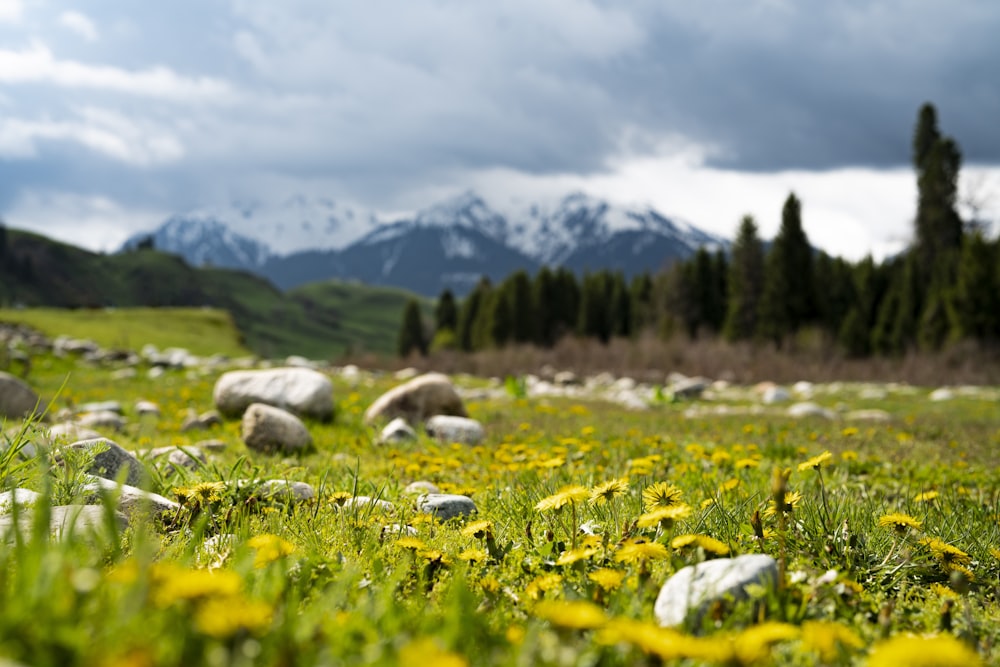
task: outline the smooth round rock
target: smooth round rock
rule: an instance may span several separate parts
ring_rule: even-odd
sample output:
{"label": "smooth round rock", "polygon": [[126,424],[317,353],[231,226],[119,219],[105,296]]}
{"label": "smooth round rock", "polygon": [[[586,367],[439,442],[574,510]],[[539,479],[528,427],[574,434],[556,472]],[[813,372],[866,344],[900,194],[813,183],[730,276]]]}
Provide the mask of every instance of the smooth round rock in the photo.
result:
{"label": "smooth round rock", "polygon": [[312,446],[312,437],[303,423],[294,415],[282,409],[261,403],[254,403],[247,408],[243,416],[242,425],[242,438],[248,447],[257,451],[268,452],[292,453],[305,451]]}
{"label": "smooth round rock", "polygon": [[455,442],[470,445],[475,445],[482,441],[485,435],[482,425],[476,420],[465,417],[439,415],[429,418],[424,427],[428,434],[440,441],[448,443]]}
{"label": "smooth round rock", "polygon": [[223,374],[217,381],[213,391],[213,398],[216,406],[223,415],[233,417],[240,415],[252,404],[259,403],[281,408],[297,415],[327,421],[333,417],[333,390],[331,381],[326,375],[308,368],[277,368],[260,370],[231,371]]}
{"label": "smooth round rock", "polygon": [[410,423],[419,423],[434,415],[468,416],[463,403],[450,379],[445,375],[438,373],[429,373],[415,378],[390,390],[381,396],[369,407],[364,416],[365,422],[370,424],[379,421],[401,417]]}
{"label": "smooth round rock", "polygon": [[730,597],[735,600],[746,599],[746,587],[754,584],[772,586],[776,584],[778,575],[777,562],[770,556],[763,554],[750,554],[736,557],[710,560],[678,570],[662,587],[654,604],[654,615],[661,626],[671,627],[680,625],[693,613],[696,624],[713,601]]}
{"label": "smooth round rock", "polygon": [[417,499],[417,509],[422,512],[432,514],[442,520],[446,520],[456,517],[467,516],[478,512],[477,508],[472,499],[464,495],[444,494],[427,494]]}

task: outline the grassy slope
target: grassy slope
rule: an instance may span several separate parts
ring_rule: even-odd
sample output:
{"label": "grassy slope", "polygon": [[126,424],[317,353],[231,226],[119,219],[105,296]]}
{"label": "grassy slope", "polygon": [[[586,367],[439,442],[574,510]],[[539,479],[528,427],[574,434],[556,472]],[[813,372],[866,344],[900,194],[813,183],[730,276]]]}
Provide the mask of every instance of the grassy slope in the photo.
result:
{"label": "grassy slope", "polygon": [[[278,358],[295,353],[317,359],[332,359],[351,351],[393,355],[402,308],[413,295],[403,290],[330,282],[302,287],[285,294],[260,277],[241,272],[214,268],[192,268],[177,256],[154,251],[99,255],[31,233],[9,230],[10,256],[0,268],[0,304],[18,303],[31,307],[89,308],[155,306],[208,306],[229,311],[246,347],[263,357]],[[166,330],[129,334],[118,321],[96,326],[96,335],[89,335],[100,316],[93,313],[58,317],[51,313],[40,316],[47,332],[92,338],[106,345],[139,347],[147,342],[193,347],[179,341],[199,338],[184,334],[185,320]],[[145,326],[146,316],[137,314],[136,326]],[[432,306],[425,300],[428,315]]]}
{"label": "grassy slope", "polygon": [[67,335],[92,340],[107,348],[139,349],[146,344],[152,344],[161,349],[174,346],[188,349],[195,354],[204,355],[219,353],[231,356],[245,356],[250,352],[240,341],[240,334],[236,329],[228,313],[218,310],[194,308],[81,309],[75,310],[40,308],[22,310],[0,309],[0,322],[14,322],[28,325],[50,336]]}

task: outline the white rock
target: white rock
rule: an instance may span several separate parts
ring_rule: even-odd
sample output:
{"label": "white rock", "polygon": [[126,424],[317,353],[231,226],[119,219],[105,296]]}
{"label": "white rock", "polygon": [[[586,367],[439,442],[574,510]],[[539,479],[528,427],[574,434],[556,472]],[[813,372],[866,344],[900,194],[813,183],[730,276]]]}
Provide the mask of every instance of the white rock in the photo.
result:
{"label": "white rock", "polygon": [[161,412],[159,406],[153,402],[145,400],[140,400],[135,403],[134,410],[139,415],[145,415],[160,416]]}
{"label": "white rock", "polygon": [[[67,505],[65,506],[53,506],[50,510],[50,532],[57,540],[82,537],[95,534],[107,536],[108,530],[107,510],[102,506],[90,505]],[[21,534],[27,536],[33,528],[34,518],[33,509],[29,508],[18,516],[17,527]],[[12,515],[0,516],[0,536],[10,539],[10,534],[15,525]],[[119,532],[127,527],[128,520],[122,513],[114,512],[114,521]]]}
{"label": "white rock", "polygon": [[810,398],[813,396],[815,389],[813,383],[806,381],[800,381],[793,384],[792,390],[795,394],[803,398]]}
{"label": "white rock", "polygon": [[795,404],[788,408],[787,413],[789,416],[797,418],[810,417],[821,417],[827,419],[834,419],[838,416],[834,411],[824,408],[812,402],[801,402]]}
{"label": "white rock", "polygon": [[219,411],[225,416],[236,416],[243,413],[253,403],[264,404],[284,409],[297,415],[325,420],[333,417],[333,392],[331,380],[322,373],[306,368],[278,368],[261,370],[233,371],[225,373],[217,380],[213,392],[214,401]]}
{"label": "white rock", "polygon": [[123,408],[121,402],[114,400],[100,401],[84,403],[76,407],[76,413],[107,412],[118,413],[119,415],[123,413]]}
{"label": "white rock", "polygon": [[700,398],[711,383],[707,378],[701,377],[696,377],[690,378],[684,377],[684,378],[670,385],[670,391],[676,398],[693,399]]}
{"label": "white rock", "polygon": [[866,400],[883,400],[888,396],[888,392],[886,389],[879,387],[864,387],[859,393],[859,399]]}
{"label": "white rock", "polygon": [[412,367],[408,367],[395,372],[393,376],[395,380],[400,381],[406,381],[418,376],[419,372],[416,368]]}
{"label": "white rock", "polygon": [[138,512],[149,511],[157,515],[167,512],[175,512],[180,508],[179,504],[163,496],[128,485],[119,485],[114,481],[94,476],[89,476],[90,482],[83,487],[90,495],[88,499],[97,504],[102,490],[117,495],[117,509],[122,512],[125,516],[130,517]]}
{"label": "white rock", "polygon": [[355,509],[356,510],[363,510],[368,508],[372,508],[384,512],[390,512],[394,510],[393,504],[385,500],[373,498],[369,496],[356,496],[346,500],[340,507],[347,510]]}
{"label": "white rock", "polygon": [[454,442],[471,445],[475,445],[482,441],[485,435],[484,429],[478,421],[469,418],[445,415],[437,415],[427,420],[425,427],[428,434],[442,442],[450,443]]}
{"label": "white rock", "polygon": [[401,416],[393,420],[383,428],[377,441],[382,444],[394,444],[409,441],[416,441],[417,435],[413,428]]}
{"label": "white rock", "polygon": [[367,409],[364,418],[365,422],[369,423],[401,417],[411,424],[419,423],[434,415],[467,416],[462,400],[448,376],[438,373],[429,373],[413,379],[392,389],[381,396]]}
{"label": "white rock", "polygon": [[952,400],[954,397],[954,392],[948,388],[939,388],[932,392],[929,397],[931,401],[939,402]]}
{"label": "white rock", "polygon": [[260,403],[253,403],[245,411],[242,422],[242,438],[248,447],[257,451],[290,453],[307,450],[312,444],[312,437],[303,422],[291,413],[277,407]]}
{"label": "white rock", "polygon": [[106,411],[87,412],[78,416],[76,422],[81,426],[88,429],[108,429],[120,431],[124,430],[126,423],[118,412],[104,410]]}
{"label": "white rock", "polygon": [[790,401],[791,396],[787,389],[779,386],[769,386],[764,389],[762,396],[762,402],[766,404],[771,404]]}
{"label": "white rock", "polygon": [[71,442],[101,438],[101,434],[97,431],[73,422],[64,422],[55,424],[48,429],[50,442]]}
{"label": "white rock", "polygon": [[423,480],[419,480],[411,483],[403,490],[404,494],[410,495],[433,494],[439,494],[440,490],[438,486],[431,482]]}
{"label": "white rock", "polygon": [[13,505],[23,506],[32,504],[42,497],[39,493],[28,489],[16,488],[12,490],[0,493],[0,514],[5,514],[10,512]]}
{"label": "white rock", "polygon": [[891,417],[890,413],[884,410],[876,409],[867,409],[863,410],[856,410],[845,413],[845,419],[853,421],[864,421],[880,423],[891,421]]}
{"label": "white rock", "polygon": [[263,481],[257,488],[256,494],[274,500],[302,502],[314,499],[316,495],[314,488],[307,483],[303,482],[275,479]]}
{"label": "white rock", "polygon": [[770,556],[762,554],[750,554],[728,559],[714,559],[683,568],[674,574],[662,587],[654,605],[654,613],[659,625],[669,627],[681,625],[690,614],[694,614],[698,623],[699,618],[713,601],[731,596],[735,600],[747,598],[746,587],[753,584],[772,586],[776,584],[778,575],[777,562]]}
{"label": "white rock", "polygon": [[315,370],[318,368],[319,364],[300,355],[292,355],[287,357],[284,363],[286,367],[306,368]]}
{"label": "white rock", "polygon": [[417,499],[417,510],[423,512],[433,514],[443,521],[455,517],[466,516],[477,512],[476,506],[472,499],[464,495],[442,494],[426,494]]}

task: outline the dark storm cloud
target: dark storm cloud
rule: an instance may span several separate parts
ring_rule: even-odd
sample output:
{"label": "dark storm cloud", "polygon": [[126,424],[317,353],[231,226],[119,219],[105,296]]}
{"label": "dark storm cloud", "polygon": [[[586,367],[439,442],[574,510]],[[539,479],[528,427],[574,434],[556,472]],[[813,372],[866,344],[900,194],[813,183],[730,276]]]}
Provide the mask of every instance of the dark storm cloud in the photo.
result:
{"label": "dark storm cloud", "polygon": [[958,139],[968,160],[1000,164],[1000,76],[1000,7],[990,0],[943,3],[920,0],[703,2],[521,0],[499,3],[426,0],[331,3],[324,0],[234,0],[228,4],[182,1],[144,6],[106,0],[86,5],[87,16],[68,17],[50,5],[24,5],[20,18],[0,27],[0,207],[30,188],[104,195],[124,204],[179,209],[239,188],[239,184],[264,174],[286,183],[325,181],[376,206],[392,200],[394,193],[436,183],[463,171],[504,168],[537,174],[598,172],[624,150],[652,152],[687,142],[705,147],[709,164],[754,171],[907,165],[911,129],[919,105],[928,99],[938,106],[943,130]]}

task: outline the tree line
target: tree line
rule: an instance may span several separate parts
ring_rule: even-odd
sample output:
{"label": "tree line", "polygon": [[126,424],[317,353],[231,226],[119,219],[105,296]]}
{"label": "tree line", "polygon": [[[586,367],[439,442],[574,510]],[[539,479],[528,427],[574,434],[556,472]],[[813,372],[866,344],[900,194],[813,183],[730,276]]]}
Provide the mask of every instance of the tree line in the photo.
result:
{"label": "tree line", "polygon": [[641,274],[628,281],[619,272],[601,271],[577,276],[566,268],[543,268],[533,276],[519,270],[496,286],[484,277],[460,305],[448,289],[437,299],[433,330],[426,331],[416,300],[407,305],[399,335],[400,355],[439,349],[473,351],[521,343],[549,347],[568,334],[604,341],[652,330],[662,336],[721,337],[730,341],[757,341],[782,346],[804,330],[818,331],[852,357],[899,355],[911,350],[936,350],[949,341],[970,339],[993,344],[1000,339],[1000,241],[989,238],[975,220],[963,221],[957,209],[961,152],[954,139],[940,133],[935,107],[929,103],[920,108],[913,136],[912,160],[918,187],[913,241],[907,250],[878,264],[870,256],[856,263],[813,249],[802,226],[802,202],[791,192],[783,206],[778,234],[766,245],[752,216],[743,217],[730,250],[701,248],[692,257],[654,275]]}

